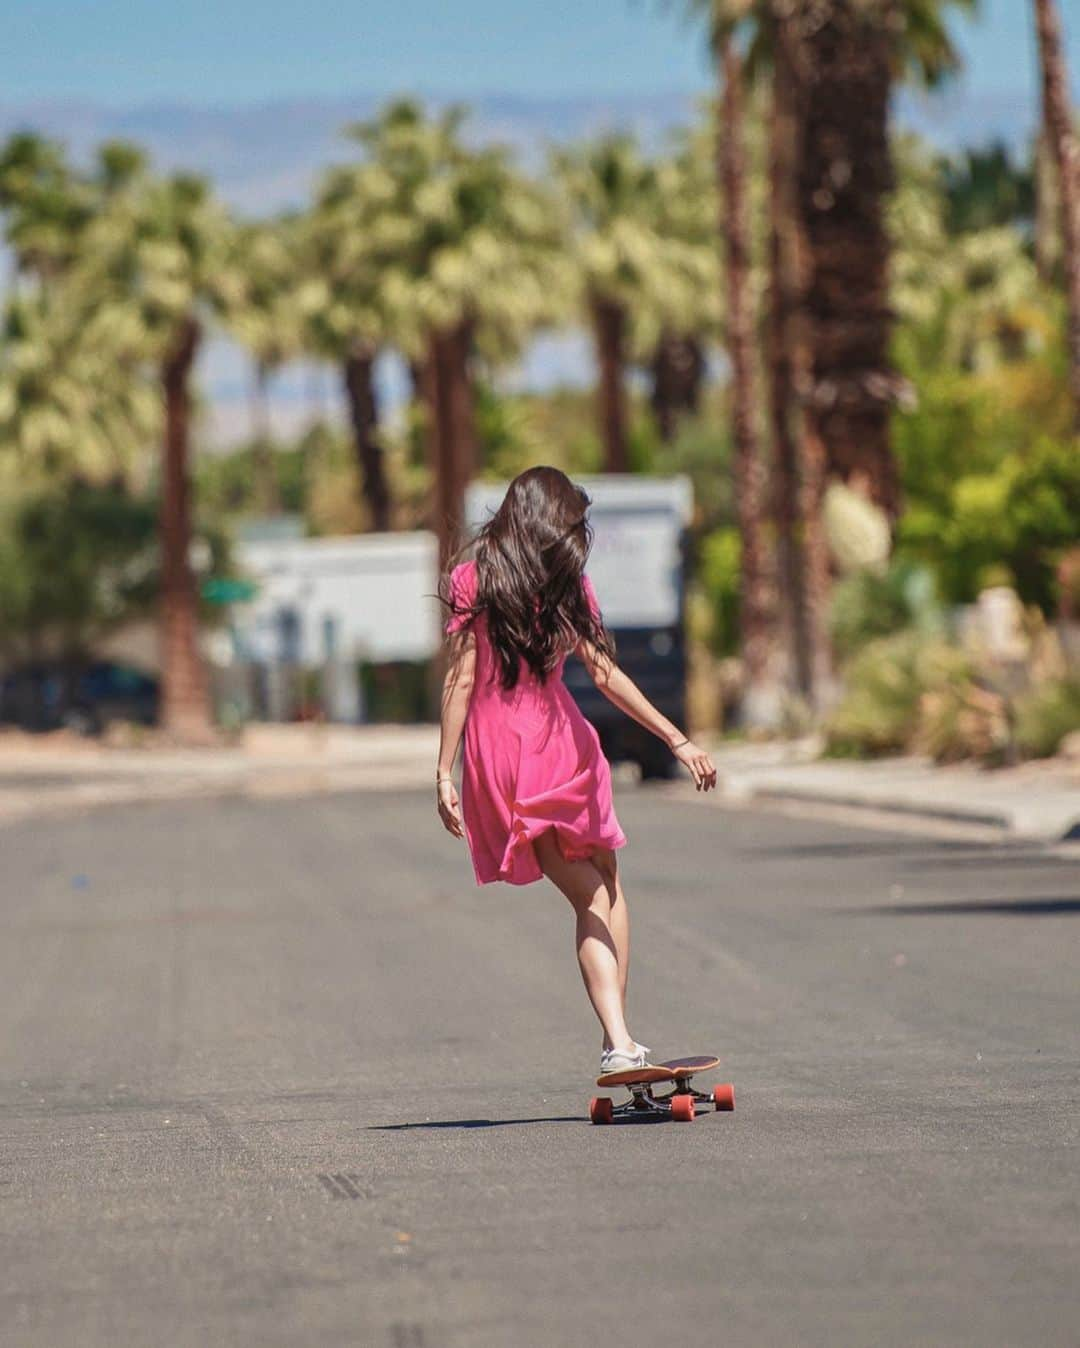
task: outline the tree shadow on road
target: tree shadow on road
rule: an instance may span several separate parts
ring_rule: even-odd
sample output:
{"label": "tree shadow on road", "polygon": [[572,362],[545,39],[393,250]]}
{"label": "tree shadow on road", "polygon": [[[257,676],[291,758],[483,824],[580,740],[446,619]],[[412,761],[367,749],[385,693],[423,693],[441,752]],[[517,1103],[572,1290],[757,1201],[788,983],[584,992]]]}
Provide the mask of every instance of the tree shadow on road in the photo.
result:
{"label": "tree shadow on road", "polygon": [[1075,863],[1064,857],[1035,852],[1015,851],[1008,849],[994,849],[967,855],[945,856],[919,856],[902,859],[906,868],[922,870],[1003,867],[1015,868],[1030,867],[1047,867],[1063,869]]}
{"label": "tree shadow on road", "polygon": [[848,907],[831,910],[838,915],[902,916],[967,915],[1045,916],[1080,915],[1080,897],[1052,897],[1038,896],[1019,899],[956,901],[884,905],[867,907]]}
{"label": "tree shadow on road", "polygon": [[853,840],[744,847],[735,850],[738,857],[769,859],[859,858],[870,856],[895,856],[905,858],[914,854],[929,853],[949,853],[962,849],[971,850],[972,844],[964,841],[928,840],[921,838],[888,838],[890,839]]}
{"label": "tree shadow on road", "polygon": [[1023,867],[1027,866],[1064,868],[1074,863],[1066,856],[1049,854],[1044,843],[998,842],[973,843],[966,841],[915,839],[832,841],[828,842],[744,848],[738,849],[737,855],[748,859],[809,860],[859,860],[869,857],[895,858],[902,867],[925,870],[998,866]]}

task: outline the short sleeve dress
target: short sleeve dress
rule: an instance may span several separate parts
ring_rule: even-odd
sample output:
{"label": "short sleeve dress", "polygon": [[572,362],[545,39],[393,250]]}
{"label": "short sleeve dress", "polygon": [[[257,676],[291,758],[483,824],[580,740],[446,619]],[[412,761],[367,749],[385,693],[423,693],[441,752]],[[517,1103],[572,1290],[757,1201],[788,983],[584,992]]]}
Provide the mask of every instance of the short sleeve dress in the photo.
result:
{"label": "short sleeve dress", "polygon": [[[461,801],[463,825],[478,885],[500,880],[520,886],[543,878],[532,844],[540,834],[554,828],[559,849],[568,860],[585,859],[597,849],[618,849],[627,841],[614,812],[610,770],[595,729],[581,712],[563,682],[564,656],[542,684],[522,660],[517,685],[506,691],[499,681],[498,663],[487,632],[487,615],[458,612],[474,604],[477,588],[476,562],[470,561],[453,568],[449,590],[455,611],[445,626],[449,634],[471,623],[477,641],[474,685],[465,725]],[[591,581],[583,575],[582,582],[591,610],[600,613]]]}

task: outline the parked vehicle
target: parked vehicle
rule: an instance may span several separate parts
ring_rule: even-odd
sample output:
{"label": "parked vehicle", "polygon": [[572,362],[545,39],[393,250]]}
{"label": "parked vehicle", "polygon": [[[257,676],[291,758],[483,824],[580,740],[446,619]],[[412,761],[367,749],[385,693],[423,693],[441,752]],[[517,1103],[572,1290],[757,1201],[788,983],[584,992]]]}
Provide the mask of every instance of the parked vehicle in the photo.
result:
{"label": "parked vehicle", "polygon": [[[618,662],[648,697],[675,724],[685,727],[687,665],[684,614],[686,533],[692,513],[692,485],[687,477],[658,478],[607,475],[578,479],[592,500],[593,549],[588,567],[606,623],[616,640]],[[564,682],[598,732],[608,759],[636,761],[645,777],[669,777],[677,772],[677,764],[665,745],[612,706],[594,686],[580,662],[571,659],[565,669]],[[500,505],[507,484],[473,483],[467,495],[466,516],[471,527],[480,525]]]}
{"label": "parked vehicle", "polygon": [[132,668],[105,661],[95,661],[75,669],[54,663],[24,666],[0,678],[0,723],[12,724],[26,730],[41,731],[68,728],[86,735],[100,733],[112,721],[125,721],[148,725],[156,722],[159,690],[156,679]]}

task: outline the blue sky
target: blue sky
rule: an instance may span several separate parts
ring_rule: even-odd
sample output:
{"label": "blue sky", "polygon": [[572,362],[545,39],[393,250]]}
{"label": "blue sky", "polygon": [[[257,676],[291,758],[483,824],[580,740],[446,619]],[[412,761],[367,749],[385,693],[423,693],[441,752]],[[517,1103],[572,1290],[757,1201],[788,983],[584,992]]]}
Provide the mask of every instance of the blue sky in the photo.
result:
{"label": "blue sky", "polygon": [[[271,98],[407,90],[458,96],[508,92],[536,97],[592,93],[604,95],[698,89],[707,82],[707,70],[700,31],[681,17],[679,0],[539,0],[207,0],[31,0],[0,0],[5,56],[0,101],[89,97],[116,105],[178,100],[217,104],[247,103]],[[957,21],[955,30],[968,59],[967,88],[976,93],[1035,93],[1030,0],[982,0],[982,17],[975,22]],[[1080,68],[1080,3],[1063,0],[1074,85]]]}

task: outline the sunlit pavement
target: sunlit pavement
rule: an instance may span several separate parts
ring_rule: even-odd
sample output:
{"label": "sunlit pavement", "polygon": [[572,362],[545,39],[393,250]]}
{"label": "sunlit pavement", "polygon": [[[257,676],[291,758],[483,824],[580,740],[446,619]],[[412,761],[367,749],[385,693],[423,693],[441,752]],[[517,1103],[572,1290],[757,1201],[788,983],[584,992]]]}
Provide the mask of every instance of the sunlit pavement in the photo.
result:
{"label": "sunlit pavement", "polygon": [[1080,1316],[1080,1180],[1078,1174],[1080,879],[1075,862],[1046,848],[898,835],[743,810],[689,809],[667,791],[620,790],[617,808],[632,842],[622,857],[635,934],[632,1030],[661,1056],[718,1050],[738,1108],[685,1123],[593,1128],[584,1118],[599,1044],[575,970],[567,905],[544,887],[477,889],[461,846],[437,829],[426,792],[187,800],[13,823],[1,833],[0,1010],[3,1020],[0,1318],[5,1345],[69,1345],[551,1345],[703,1338],[742,1345],[1074,1345]]}
{"label": "sunlit pavement", "polygon": [[[434,725],[339,726],[335,725],[251,725],[238,743],[213,750],[187,750],[150,746],[117,749],[69,735],[36,737],[8,733],[0,735],[0,826],[35,816],[64,814],[136,802],[216,795],[292,796],[358,789],[403,789],[431,784],[439,731]],[[1080,840],[1080,760],[1055,759],[990,771],[969,763],[938,767],[924,759],[905,757],[866,762],[819,759],[817,743],[807,741],[760,743],[725,741],[710,745],[720,773],[718,792],[707,799],[727,806],[751,803],[858,811],[889,828],[933,823],[937,831],[950,824],[1028,841]],[[627,765],[615,765],[619,778],[628,780]]]}

